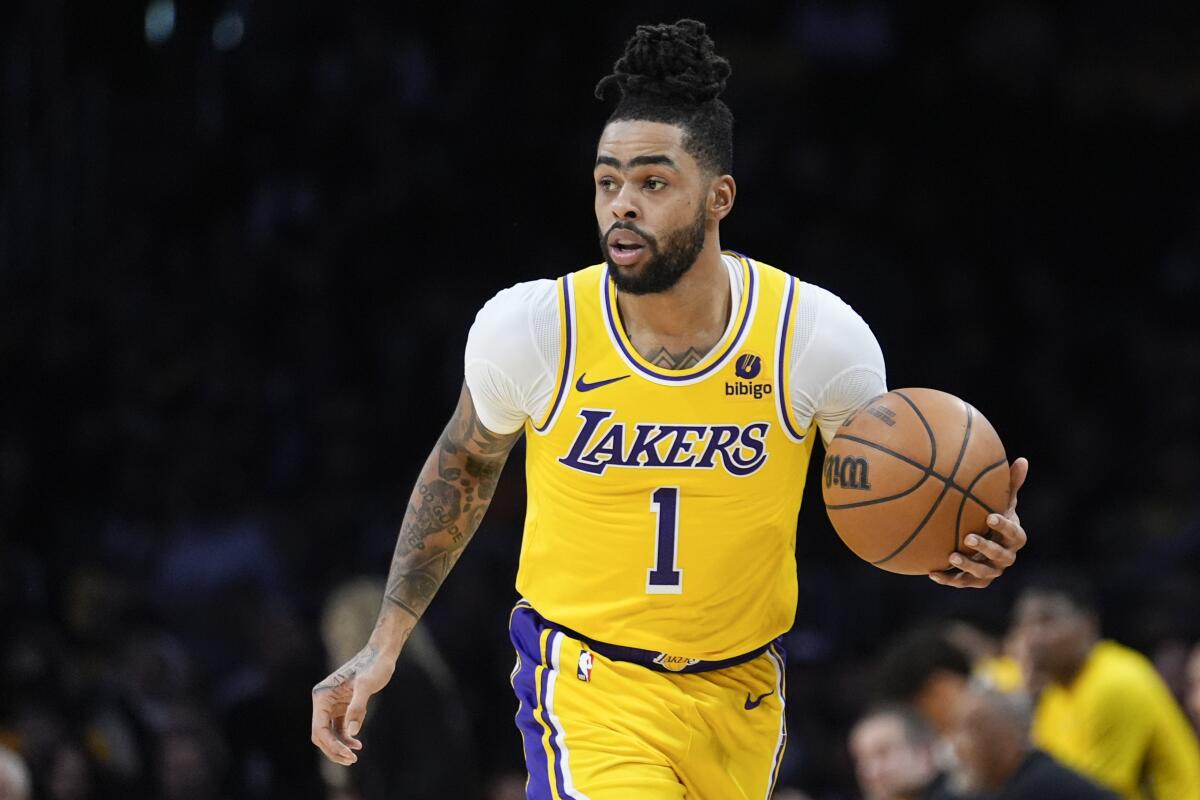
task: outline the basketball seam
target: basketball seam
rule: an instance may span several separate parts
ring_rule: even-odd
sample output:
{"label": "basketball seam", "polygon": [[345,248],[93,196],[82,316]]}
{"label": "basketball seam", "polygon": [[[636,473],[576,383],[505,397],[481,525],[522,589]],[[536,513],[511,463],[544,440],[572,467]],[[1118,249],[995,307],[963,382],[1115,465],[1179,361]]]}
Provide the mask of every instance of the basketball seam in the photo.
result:
{"label": "basketball seam", "polygon": [[[931,457],[929,465],[923,465],[900,454],[891,450],[851,435],[842,435],[846,440],[853,441],[870,446],[887,453],[923,471],[925,475],[910,488],[896,495],[848,504],[825,505],[827,511],[848,509],[890,501],[903,497],[919,489],[931,475],[941,478],[932,468],[936,464],[937,452],[936,438],[931,427],[919,409],[908,397],[898,390],[893,390],[893,394],[897,395],[910,405],[925,428],[929,437]],[[879,397],[869,403],[868,407],[873,406]]]}
{"label": "basketball seam", "polygon": [[[858,443],[893,457],[922,471],[925,477],[918,481],[917,485],[900,493],[883,498],[857,502],[847,504],[825,505],[827,510],[845,510],[897,499],[906,495],[923,485],[925,479],[932,477],[976,502],[981,506],[990,510],[989,506],[971,492],[969,487],[965,488],[929,467],[924,466],[912,459],[877,443],[857,437],[844,434],[838,434],[839,438]],[[993,469],[994,465],[987,469]]]}
{"label": "basketball seam", "polygon": [[928,467],[931,471],[937,462],[937,442],[936,437],[932,429],[924,415],[916,404],[909,397],[899,390],[894,390],[894,393],[901,398],[911,407],[926,430],[929,438],[931,453],[930,462]]}
{"label": "basketball seam", "polygon": [[989,514],[996,513],[993,509],[977,497],[970,493],[970,489],[976,485],[985,475],[1007,463],[1006,458],[986,467],[978,473],[974,480],[969,484],[966,490],[962,490],[962,496],[955,526],[955,549],[957,550],[960,544],[961,528],[963,511],[968,500],[973,500]]}
{"label": "basketball seam", "polygon": [[[849,509],[892,501],[908,495],[920,488],[931,476],[941,478],[937,474],[902,455],[880,446],[875,448],[900,460],[920,470],[923,474],[914,485],[898,493],[879,498],[842,504],[825,504],[826,510],[838,510]],[[875,446],[871,442],[851,436],[842,436],[843,439],[871,446]]]}
{"label": "basketball seam", "polygon": [[[949,489],[965,455],[972,430],[973,416],[971,407],[964,403],[967,417],[966,422],[966,428],[955,464],[938,497],[930,507],[928,512],[909,537],[898,546],[896,550],[882,559],[871,562],[875,566],[882,565],[896,556],[915,540],[936,511]],[[896,392],[913,406],[928,429],[923,416],[913,403],[901,393]],[[935,457],[931,462],[930,469],[937,462]],[[932,439],[932,430],[929,428]]]}

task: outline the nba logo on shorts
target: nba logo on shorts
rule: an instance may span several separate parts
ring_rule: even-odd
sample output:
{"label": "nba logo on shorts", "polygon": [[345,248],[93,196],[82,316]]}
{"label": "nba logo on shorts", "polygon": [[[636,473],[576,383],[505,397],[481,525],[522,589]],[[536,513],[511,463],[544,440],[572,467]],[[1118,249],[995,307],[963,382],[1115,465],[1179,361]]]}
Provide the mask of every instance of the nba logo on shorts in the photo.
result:
{"label": "nba logo on shorts", "polygon": [[578,679],[589,683],[593,665],[593,654],[589,651],[585,649],[580,652],[578,661],[577,674]]}

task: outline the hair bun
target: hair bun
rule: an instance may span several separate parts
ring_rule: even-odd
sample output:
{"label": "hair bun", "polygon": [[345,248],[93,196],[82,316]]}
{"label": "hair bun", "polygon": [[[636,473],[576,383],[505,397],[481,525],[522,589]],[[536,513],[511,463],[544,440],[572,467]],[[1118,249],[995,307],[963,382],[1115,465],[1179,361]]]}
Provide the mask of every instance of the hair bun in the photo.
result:
{"label": "hair bun", "polygon": [[596,96],[602,99],[608,88],[615,83],[623,96],[637,94],[658,96],[666,100],[680,101],[698,105],[717,98],[723,91],[731,70],[729,62],[715,53],[713,40],[707,35],[705,24],[691,19],[683,19],[673,24],[640,25],[626,44],[625,51],[615,64],[613,73],[600,81],[596,88]]}

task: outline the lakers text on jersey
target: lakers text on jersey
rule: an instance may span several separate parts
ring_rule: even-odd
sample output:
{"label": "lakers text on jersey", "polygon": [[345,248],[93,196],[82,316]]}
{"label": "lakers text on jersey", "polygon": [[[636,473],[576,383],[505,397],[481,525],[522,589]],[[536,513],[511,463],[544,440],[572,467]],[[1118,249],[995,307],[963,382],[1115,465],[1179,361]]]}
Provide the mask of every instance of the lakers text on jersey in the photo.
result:
{"label": "lakers text on jersey", "polygon": [[603,263],[558,279],[562,350],[555,394],[544,419],[528,422],[527,468],[528,507],[516,588],[545,618],[592,640],[657,652],[656,664],[668,670],[732,658],[764,646],[791,627],[796,603],[795,528],[813,437],[798,425],[789,403],[790,342],[800,282],[773,267],[740,256],[743,292],[725,336],[697,365],[685,370],[665,370],[647,361],[634,349],[620,324],[614,288]]}

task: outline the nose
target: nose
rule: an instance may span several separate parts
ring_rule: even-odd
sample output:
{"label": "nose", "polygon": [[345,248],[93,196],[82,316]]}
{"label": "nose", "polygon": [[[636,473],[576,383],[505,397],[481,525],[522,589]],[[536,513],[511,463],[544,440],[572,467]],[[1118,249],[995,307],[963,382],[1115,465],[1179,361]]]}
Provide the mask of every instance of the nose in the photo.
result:
{"label": "nose", "polygon": [[612,199],[611,210],[614,218],[630,220],[636,220],[640,218],[640,210],[636,201],[635,187],[633,187],[632,182],[626,182]]}

